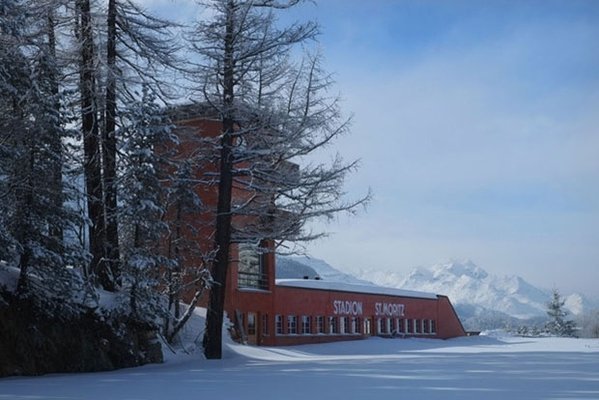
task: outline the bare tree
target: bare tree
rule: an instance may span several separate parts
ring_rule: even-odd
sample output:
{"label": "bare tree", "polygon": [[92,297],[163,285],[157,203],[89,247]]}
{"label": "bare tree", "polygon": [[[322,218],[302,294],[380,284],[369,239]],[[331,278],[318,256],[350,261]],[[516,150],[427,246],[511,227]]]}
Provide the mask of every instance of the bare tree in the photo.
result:
{"label": "bare tree", "polygon": [[105,253],[109,264],[107,269],[116,277],[120,274],[119,261],[120,257],[117,210],[117,187],[116,183],[117,167],[116,113],[117,109],[117,78],[118,72],[116,64],[117,58],[117,0],[109,0],[107,14],[106,61],[106,72],[105,107],[104,128],[102,134],[103,187],[105,194],[104,208],[105,212],[106,229],[105,244],[106,248]]}
{"label": "bare tree", "polygon": [[[170,29],[175,25],[168,21],[153,17],[132,0],[109,0],[105,11],[95,2],[88,0],[77,0],[79,65],[80,118],[84,152],[84,172],[86,187],[90,250],[92,256],[91,273],[104,289],[114,291],[118,289],[120,278],[121,247],[119,243],[118,198],[118,158],[126,155],[119,153],[119,130],[123,129],[123,118],[119,118],[119,110],[125,105],[134,103],[139,100],[142,89],[165,100],[167,92],[163,74],[166,69],[177,68],[178,61],[175,55],[178,48],[175,44]],[[102,30],[106,31],[105,35],[100,34]]]}
{"label": "bare tree", "polygon": [[[181,329],[191,317],[194,309],[212,282],[211,276],[206,266],[213,257],[212,251],[205,251],[197,224],[204,209],[201,199],[197,192],[202,182],[197,179],[193,171],[198,168],[198,163],[202,163],[202,159],[197,160],[193,155],[180,160],[169,160],[171,172],[164,172],[167,176],[162,180],[169,184],[165,189],[165,209],[170,210],[170,214],[165,214],[165,221],[168,226],[168,233],[163,240],[165,245],[164,253],[171,262],[165,265],[163,272],[163,282],[168,301],[168,312],[164,320],[163,333],[168,342],[172,343]],[[183,293],[194,293],[188,301],[187,308],[183,311],[181,305]]]}
{"label": "bare tree", "polygon": [[583,314],[578,317],[578,321],[577,325],[579,325],[581,330],[581,337],[594,338],[599,338],[599,309],[593,309],[589,310],[586,310]]}
{"label": "bare tree", "polygon": [[178,49],[171,31],[176,25],[172,22],[152,16],[132,0],[109,0],[106,15],[105,90],[104,97],[104,122],[102,132],[102,163],[103,167],[102,180],[104,192],[104,206],[106,226],[105,239],[105,255],[107,259],[107,267],[113,276],[118,276],[120,252],[118,228],[117,177],[118,145],[119,107],[138,101],[141,88],[153,96],[160,97],[163,101],[167,100],[172,83],[166,83],[165,70],[180,70],[182,63],[176,55]]}
{"label": "bare tree", "polygon": [[[211,290],[203,348],[207,358],[222,358],[221,342],[224,300],[228,270],[230,245],[235,242],[257,243],[265,239],[284,241],[310,240],[320,236],[300,229],[308,219],[320,217],[331,217],[338,211],[352,211],[367,201],[368,195],[350,203],[343,200],[342,182],[347,173],[356,167],[356,162],[343,163],[338,156],[331,164],[306,164],[306,159],[348,130],[348,121],[341,119],[337,98],[328,94],[333,81],[321,70],[318,56],[308,56],[303,62],[295,63],[292,58],[292,48],[315,38],[318,31],[315,23],[296,23],[284,28],[278,28],[275,12],[282,12],[300,4],[300,0],[281,1],[267,0],[214,0],[205,4],[215,12],[212,20],[198,23],[191,35],[192,46],[201,58],[198,69],[199,89],[203,101],[209,104],[220,117],[223,128],[216,144],[219,151],[218,188],[214,242],[215,259],[212,266],[214,284]],[[236,225],[234,216],[243,216],[245,223]],[[234,189],[243,195],[234,196]]]}
{"label": "bare tree", "polygon": [[79,74],[80,78],[79,89],[80,96],[81,130],[84,152],[84,162],[83,162],[87,202],[87,212],[90,222],[88,231],[90,253],[92,257],[90,269],[91,274],[97,279],[103,288],[113,291],[116,289],[112,272],[106,266],[107,256],[105,250],[105,233],[104,194],[102,184],[101,144],[99,125],[99,110],[98,103],[99,99],[96,64],[97,60],[94,27],[90,0],[77,0],[78,23],[79,62]]}

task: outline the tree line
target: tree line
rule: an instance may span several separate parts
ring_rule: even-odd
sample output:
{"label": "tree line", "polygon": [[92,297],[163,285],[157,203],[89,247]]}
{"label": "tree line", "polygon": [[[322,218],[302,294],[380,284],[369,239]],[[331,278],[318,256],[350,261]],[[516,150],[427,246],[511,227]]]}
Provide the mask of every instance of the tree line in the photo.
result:
{"label": "tree line", "polygon": [[[4,0],[0,6],[0,247],[1,267],[18,270],[17,296],[56,301],[77,301],[99,308],[106,293],[114,293],[120,312],[156,325],[168,340],[173,340],[206,288],[211,287],[204,346],[206,357],[220,359],[224,296],[231,243],[257,244],[268,238],[284,249],[324,235],[304,228],[307,221],[353,211],[367,202],[370,195],[347,201],[342,182],[358,164],[335,155],[330,162],[315,161],[314,153],[326,148],[349,130],[349,120],[342,117],[338,96],[332,93],[333,78],[323,69],[320,53],[308,50],[318,36],[318,27],[313,21],[282,26],[276,15],[299,5],[302,0],[214,0],[203,3],[212,12],[191,26],[182,26],[150,14],[134,0]],[[198,151],[184,158],[177,153],[180,132],[176,116],[182,102],[191,102],[219,120],[223,129],[215,139],[197,137]],[[185,221],[209,211],[215,215],[209,247],[195,239]],[[204,204],[196,189],[205,184],[218,188],[218,204]],[[190,308],[181,308],[181,293],[191,290],[195,294]],[[232,194],[237,185],[252,194],[239,203]],[[252,222],[238,226],[232,223],[236,215]],[[207,175],[205,165],[218,165],[214,173]],[[193,253],[193,266],[184,258]]]}

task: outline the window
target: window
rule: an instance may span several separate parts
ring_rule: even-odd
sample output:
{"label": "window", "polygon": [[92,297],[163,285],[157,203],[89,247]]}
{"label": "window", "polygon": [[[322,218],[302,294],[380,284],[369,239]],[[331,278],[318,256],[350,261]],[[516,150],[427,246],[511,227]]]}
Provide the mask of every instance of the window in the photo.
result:
{"label": "window", "polygon": [[256,335],[256,314],[254,313],[248,313],[248,317],[247,330],[248,335]]}
{"label": "window", "polygon": [[396,329],[397,333],[403,333],[404,329],[403,319],[397,319],[397,325]]}
{"label": "window", "polygon": [[264,249],[258,245],[250,243],[239,243],[238,246],[239,259],[238,266],[238,287],[243,288],[254,288],[268,290],[268,280],[263,261],[263,257]]}
{"label": "window", "polygon": [[409,334],[409,333],[413,333],[413,327],[412,329],[413,320],[411,319],[406,319],[406,328],[405,332]]}
{"label": "window", "polygon": [[434,320],[430,320],[430,333],[435,334],[436,334],[436,321]]}
{"label": "window", "polygon": [[268,322],[269,322],[267,314],[263,314],[262,317],[262,335],[267,336],[269,335],[269,329]]}
{"label": "window", "polygon": [[236,316],[237,324],[236,329],[237,327],[240,331],[240,335],[241,334],[245,335],[246,328],[245,327],[245,314],[240,312],[238,314],[236,311]]}
{"label": "window", "polygon": [[301,327],[301,333],[304,334],[310,334],[311,332],[311,325],[310,316],[302,316],[301,319],[302,326]]}
{"label": "window", "polygon": [[329,332],[330,334],[334,334],[338,333],[337,320],[337,318],[335,317],[329,317]]}
{"label": "window", "polygon": [[425,319],[423,319],[422,322],[422,331],[424,334],[428,334],[430,333],[429,328],[429,320]]}
{"label": "window", "polygon": [[381,318],[378,318],[377,321],[377,334],[383,334],[384,332],[384,326],[383,322]]}
{"label": "window", "polygon": [[359,327],[360,325],[359,318],[355,317],[352,317],[351,320],[351,333],[354,334],[359,333]]}
{"label": "window", "polygon": [[420,320],[416,319],[415,318],[413,322],[414,326],[414,333],[421,333],[421,331]]}
{"label": "window", "polygon": [[392,333],[392,331],[391,326],[392,326],[391,322],[391,318],[386,318],[385,321],[385,332],[388,333]]}
{"label": "window", "polygon": [[322,334],[325,332],[324,325],[324,317],[322,316],[317,316],[316,319],[316,333],[318,334]]}
{"label": "window", "polygon": [[277,335],[279,335],[283,334],[283,319],[281,315],[276,315],[275,318],[275,331]]}
{"label": "window", "polygon": [[288,328],[287,333],[290,334],[297,334],[297,316],[288,316]]}
{"label": "window", "polygon": [[364,334],[369,335],[373,334],[372,333],[371,320],[370,318],[365,318],[364,321]]}
{"label": "window", "polygon": [[348,318],[346,317],[341,317],[340,320],[340,332],[341,334],[345,334],[348,333]]}

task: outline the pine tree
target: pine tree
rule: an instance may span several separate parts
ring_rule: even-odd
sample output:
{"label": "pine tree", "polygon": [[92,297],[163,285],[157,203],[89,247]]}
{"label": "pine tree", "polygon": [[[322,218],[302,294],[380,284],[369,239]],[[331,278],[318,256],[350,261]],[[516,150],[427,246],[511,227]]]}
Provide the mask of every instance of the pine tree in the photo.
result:
{"label": "pine tree", "polygon": [[545,327],[546,332],[553,335],[571,337],[575,336],[576,327],[574,321],[565,319],[568,313],[564,308],[565,300],[562,299],[558,290],[554,289],[552,293],[552,300],[547,305],[547,314],[550,318]]}
{"label": "pine tree", "polygon": [[1,217],[4,228],[0,236],[7,250],[1,257],[20,268],[18,291],[22,296],[41,291],[61,297],[67,296],[78,280],[67,267],[80,267],[85,252],[75,243],[65,240],[64,233],[66,228],[77,220],[77,214],[65,207],[65,202],[70,199],[70,188],[63,183],[64,145],[63,139],[67,136],[61,111],[62,96],[59,91],[60,72],[56,59],[56,48],[54,16],[56,3],[41,1],[32,1],[26,3],[10,2],[2,10],[1,32],[4,45],[0,62],[4,71],[0,84],[5,94],[0,101],[0,122],[2,129],[0,141],[3,152],[1,165],[2,187],[0,196],[4,198]]}
{"label": "pine tree", "polygon": [[160,156],[154,149],[171,140],[171,126],[150,92],[144,90],[140,100],[132,104],[124,113],[123,117],[126,122],[122,129],[122,172],[119,178],[119,186],[121,190],[121,205],[119,211],[119,218],[124,230],[122,248],[123,261],[122,276],[123,289],[128,292],[130,312],[138,318],[143,319],[162,316],[162,309],[158,286],[160,279],[161,268],[168,265],[171,261],[162,255],[157,245],[159,238],[165,234],[167,228],[163,216],[166,211],[163,204],[163,185],[159,179],[158,172],[162,169]]}
{"label": "pine tree", "polygon": [[23,56],[21,48],[24,34],[21,29],[25,26],[25,9],[18,1],[8,0],[0,8],[0,259],[5,261],[12,265],[16,265],[19,256],[20,246],[13,234],[11,227],[15,212],[15,190],[13,176],[14,166],[17,159],[17,154],[14,150],[14,144],[20,132],[24,129],[22,119],[15,113],[15,109],[21,101],[21,97],[27,84],[28,76],[27,60]]}

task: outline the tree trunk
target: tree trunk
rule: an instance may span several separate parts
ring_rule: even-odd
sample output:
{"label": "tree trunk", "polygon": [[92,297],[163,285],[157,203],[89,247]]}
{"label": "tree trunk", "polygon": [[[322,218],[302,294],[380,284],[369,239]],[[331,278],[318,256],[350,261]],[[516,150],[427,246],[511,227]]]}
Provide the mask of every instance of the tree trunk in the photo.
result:
{"label": "tree trunk", "polygon": [[117,15],[116,0],[109,0],[108,6],[107,29],[107,79],[106,94],[105,127],[103,134],[102,159],[104,168],[103,183],[105,199],[106,243],[106,266],[114,280],[114,284],[118,284],[120,253],[119,249],[117,203],[116,172],[116,139],[115,135],[116,125],[116,29],[116,19]]}
{"label": "tree trunk", "polygon": [[173,327],[171,332],[166,331],[166,339],[168,343],[172,343],[175,337],[184,326],[191,317],[195,308],[201,297],[204,291],[202,287],[196,291],[194,297],[182,317],[176,316],[175,320],[173,323]]}
{"label": "tree trunk", "polygon": [[[50,93],[53,98],[52,111],[54,112],[52,124],[53,127],[58,127],[60,123],[60,113],[59,86],[57,76],[55,23],[53,10],[49,10],[47,21],[48,51],[52,64],[49,71]],[[53,207],[58,210],[63,208],[63,181],[62,174],[63,160],[61,136],[59,130],[55,129],[50,138],[50,143],[53,160],[50,174],[52,199]],[[57,252],[61,251],[63,236],[63,221],[50,221],[49,236],[53,239]]]}
{"label": "tree trunk", "polygon": [[18,265],[20,272],[17,287],[17,294],[22,297],[26,294],[28,287],[28,275],[32,253],[30,244],[27,242],[31,232],[31,214],[33,206],[33,194],[34,186],[33,179],[36,151],[32,137],[26,136],[25,146],[28,153],[26,162],[21,165],[25,173],[25,179],[26,183],[17,191],[17,216],[16,220],[18,227],[15,238],[23,246]]}
{"label": "tree trunk", "polygon": [[220,164],[216,223],[215,244],[216,255],[212,268],[212,277],[214,282],[210,290],[210,298],[206,321],[206,330],[203,342],[205,356],[209,359],[222,359],[222,328],[229,259],[229,250],[231,238],[231,213],[233,170],[232,152],[234,124],[234,61],[233,56],[234,2],[230,0],[228,4],[228,11],[225,42],[224,73],[223,101],[224,109],[221,144]]}
{"label": "tree trunk", "polygon": [[90,272],[98,280],[102,287],[108,290],[114,290],[113,280],[105,266],[104,242],[105,224],[104,217],[102,179],[97,115],[94,58],[93,29],[91,18],[90,0],[79,0],[80,22],[81,57],[80,64],[81,118],[84,152],[84,170],[87,199],[88,216],[90,220],[89,233],[90,250],[92,257]]}

